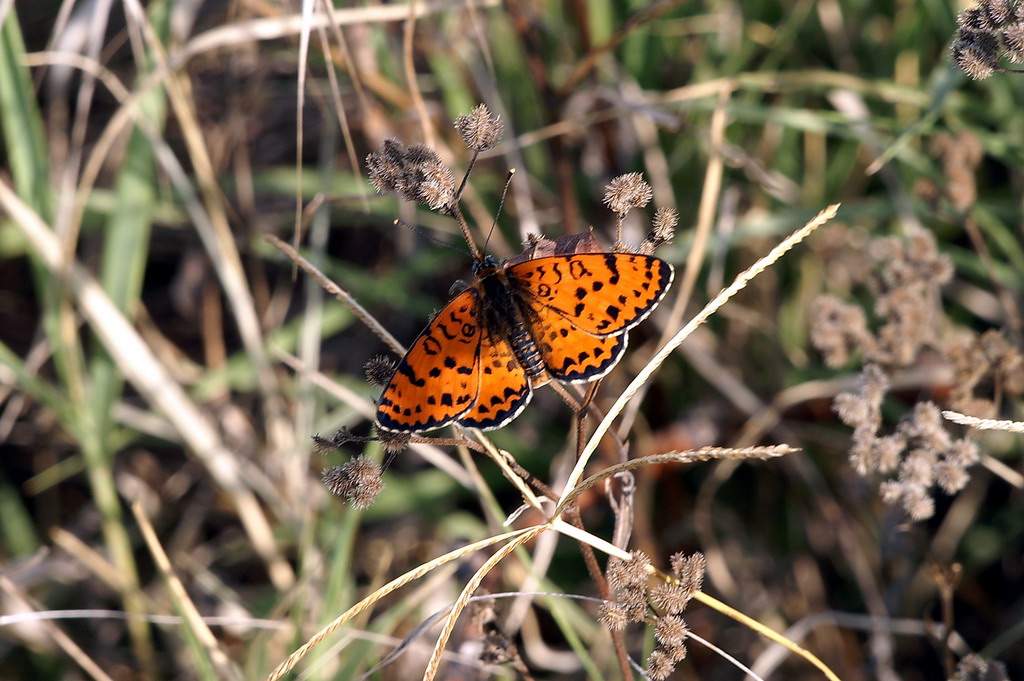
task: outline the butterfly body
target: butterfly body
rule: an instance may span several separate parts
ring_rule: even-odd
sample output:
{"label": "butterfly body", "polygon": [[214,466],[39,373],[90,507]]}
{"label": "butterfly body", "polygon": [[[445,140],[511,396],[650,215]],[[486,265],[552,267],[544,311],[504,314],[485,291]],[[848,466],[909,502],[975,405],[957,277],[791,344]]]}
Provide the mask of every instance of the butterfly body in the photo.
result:
{"label": "butterfly body", "polygon": [[484,429],[500,428],[519,415],[531,399],[533,390],[553,378],[567,382],[593,381],[605,375],[620,359],[627,343],[626,332],[647,316],[665,294],[673,276],[671,265],[651,256],[615,253],[585,253],[540,257],[502,265],[488,256],[474,263],[475,282],[460,292],[437,314],[410,347],[378,401],[377,425],[387,431],[422,432],[454,423]]}

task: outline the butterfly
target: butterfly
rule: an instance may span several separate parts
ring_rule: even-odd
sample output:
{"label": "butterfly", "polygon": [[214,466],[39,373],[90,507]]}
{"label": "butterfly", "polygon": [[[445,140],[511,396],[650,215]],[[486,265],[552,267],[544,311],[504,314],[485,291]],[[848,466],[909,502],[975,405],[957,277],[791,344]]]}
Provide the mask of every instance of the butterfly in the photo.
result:
{"label": "butterfly", "polygon": [[533,390],[554,379],[571,383],[591,382],[607,374],[620,361],[627,344],[627,331],[647,317],[665,295],[673,279],[673,268],[666,261],[647,255],[599,252],[549,255],[500,263],[492,257],[481,257],[474,262],[474,281],[446,304],[410,346],[378,400],[376,423],[382,430],[407,433],[427,431],[454,424],[485,430],[501,428],[518,416],[532,399]]}

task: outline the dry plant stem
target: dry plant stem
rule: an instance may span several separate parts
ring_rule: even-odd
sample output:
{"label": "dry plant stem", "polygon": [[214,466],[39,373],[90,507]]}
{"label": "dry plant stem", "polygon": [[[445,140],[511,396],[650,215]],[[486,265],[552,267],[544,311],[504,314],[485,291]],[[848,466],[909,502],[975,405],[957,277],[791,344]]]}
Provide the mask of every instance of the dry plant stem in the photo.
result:
{"label": "dry plant stem", "polygon": [[840,681],[839,677],[823,662],[812,653],[789,639],[766,627],[759,622],[721,602],[702,591],[697,591],[694,595],[694,599],[711,608],[750,628],[770,640],[782,646],[811,663],[830,681]]}
{"label": "dry plant stem", "polygon": [[978,227],[977,222],[971,217],[966,217],[963,222],[964,228],[971,240],[984,268],[992,287],[996,294],[1004,311],[1007,325],[1017,333],[1018,337],[1024,330],[1024,324],[1022,320],[1020,307],[1005,286],[1001,285],[995,273],[995,264],[985,239]]}
{"label": "dry plant stem", "polygon": [[[349,49],[343,33],[338,15],[338,11],[330,0],[322,0],[322,5],[328,20],[328,24],[331,29],[347,70],[349,78],[358,99],[362,117],[369,116],[371,107],[365,93],[359,71]],[[351,159],[352,167],[359,167],[358,161]],[[341,108],[340,98],[338,104],[340,115],[345,115]],[[354,145],[351,150],[354,152]]]}
{"label": "dry plant stem", "polygon": [[310,651],[341,626],[372,606],[380,600],[401,587],[431,572],[442,565],[492,545],[527,535],[536,536],[535,528],[528,528],[490,537],[459,548],[435,558],[400,576],[375,591],[345,612],[322,629],[292,654],[268,676],[268,681],[276,681],[291,670]]}
{"label": "dry plant stem", "polygon": [[405,355],[405,349],[389,332],[352,297],[328,278],[313,265],[299,254],[295,249],[274,235],[266,234],[264,238],[281,251],[313,278],[327,291],[348,307],[364,324],[387,344],[397,355],[401,356]]}
{"label": "dry plant stem", "polygon": [[193,635],[199,640],[217,671],[219,678],[231,681],[239,681],[243,678],[239,670],[231,661],[228,655],[220,646],[215,636],[204,621],[177,575],[154,530],[140,502],[132,502],[132,511],[156,565],[165,579],[167,587],[171,594],[171,600],[180,611]]}
{"label": "dry plant stem", "polygon": [[485,561],[468,582],[445,619],[423,676],[423,681],[433,681],[439,669],[443,652],[453,631],[457,620],[484,578],[496,565],[518,548],[547,530],[547,525],[540,525],[527,529],[509,541]]}
{"label": "dry plant stem", "polygon": [[467,220],[462,212],[458,201],[455,201],[451,207],[454,216],[466,242],[470,250],[473,260],[477,261],[481,259],[482,255],[473,238]]}
{"label": "dry plant stem", "polygon": [[[52,639],[84,672],[97,681],[114,681],[111,677],[93,660],[61,629],[49,619],[39,619],[39,623],[45,628]],[[0,589],[5,593],[12,603],[23,609],[36,611],[37,609],[12,581],[4,575],[0,575]]]}
{"label": "dry plant stem", "polygon": [[[327,72],[329,83],[339,127],[342,133],[350,168],[359,168],[360,164],[356,154],[356,148],[342,98],[329,39],[325,27],[318,27],[318,33],[328,67]],[[360,110],[365,114],[367,108],[364,94],[356,71],[352,64],[342,32],[333,20],[334,10],[332,3],[327,0],[321,0],[320,5],[331,20],[330,24],[340,51],[349,67],[349,75],[360,104]],[[357,183],[365,212],[369,212],[369,195],[365,183]]]}
{"label": "dry plant stem", "polygon": [[302,11],[302,24],[299,36],[298,67],[296,95],[296,149],[295,170],[296,174],[295,193],[295,213],[294,218],[295,230],[293,238],[293,245],[297,248],[302,239],[302,220],[303,172],[302,153],[304,141],[304,131],[303,116],[305,101],[306,76],[309,50],[309,37],[311,29],[311,21],[314,5],[311,0],[305,0],[301,3]]}
{"label": "dry plant stem", "polygon": [[[274,40],[299,34],[303,29],[303,18],[299,13],[276,17],[247,20],[209,30],[194,37],[177,52],[169,63],[170,68],[178,69],[196,56],[234,46],[250,49],[255,42]],[[390,23],[407,21],[409,17],[418,18],[449,12],[455,9],[464,7],[465,2],[448,0],[418,0],[411,8],[404,5],[393,5],[338,9],[330,16],[314,16],[309,25],[314,28],[330,23],[337,26]],[[499,0],[482,0],[473,4],[477,7],[488,8],[499,6]]]}
{"label": "dry plant stem", "polygon": [[74,295],[80,310],[126,378],[148,401],[163,413],[236,506],[239,518],[258,553],[267,565],[272,580],[283,589],[295,580],[291,569],[278,553],[269,523],[253,492],[245,485],[237,463],[201,410],[162,365],[135,329],[123,316],[91,275],[76,262],[65,263],[60,245],[52,230],[0,179],[0,204],[30,242],[44,264],[52,271],[67,271],[68,291]]}
{"label": "dry plant stem", "polygon": [[518,490],[527,504],[544,514],[542,503],[533,492],[523,478],[520,477],[509,463],[513,458],[507,451],[497,449],[493,443],[483,435],[481,431],[472,430],[489,457],[498,465],[503,474]]}
{"label": "dry plant stem", "polygon": [[411,0],[408,4],[408,13],[405,23],[403,35],[403,61],[409,92],[421,126],[424,144],[429,147],[435,148],[435,134],[418,85],[413,58],[413,46],[417,13],[417,7],[419,0]]}
{"label": "dry plant stem", "polygon": [[[601,599],[605,601],[613,601],[614,597],[596,559],[593,549],[589,544],[578,542],[587,569],[597,588]],[[616,655],[623,680],[631,678],[629,658],[623,637],[622,631],[610,628],[609,629]],[[585,530],[577,508],[566,509],[565,516],[567,522],[581,530]]]}
{"label": "dry plant stem", "polygon": [[566,498],[575,492],[574,488],[601,439],[633,395],[643,387],[668,356],[698,327],[703,323],[751,280],[771,265],[821,225],[834,217],[839,205],[834,204],[821,212],[803,227],[792,234],[739,276],[671,339],[659,351],[619,397],[591,436],[568,480],[558,505],[559,509],[564,508]]}
{"label": "dry plant stem", "polygon": [[727,459],[773,458],[800,451],[788,445],[775,445],[743,448],[730,448],[708,447],[695,450],[681,451],[644,456],[611,466],[575,484],[569,493],[564,493],[558,504],[554,515],[555,517],[569,507],[586,491],[595,485],[620,473],[629,471],[645,466],[672,463],[693,463],[712,460]]}

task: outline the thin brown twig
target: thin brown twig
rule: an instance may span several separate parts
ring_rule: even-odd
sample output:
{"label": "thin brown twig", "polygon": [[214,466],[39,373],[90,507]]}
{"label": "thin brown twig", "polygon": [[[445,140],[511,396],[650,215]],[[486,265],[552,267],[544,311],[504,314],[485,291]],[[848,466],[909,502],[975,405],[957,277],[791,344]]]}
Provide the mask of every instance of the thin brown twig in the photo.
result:
{"label": "thin brown twig", "polygon": [[272,234],[267,234],[263,237],[270,243],[281,251],[313,278],[327,291],[348,307],[365,325],[379,337],[398,355],[404,356],[406,350],[387,330],[346,291],[332,281],[310,262],[304,258],[291,246]]}

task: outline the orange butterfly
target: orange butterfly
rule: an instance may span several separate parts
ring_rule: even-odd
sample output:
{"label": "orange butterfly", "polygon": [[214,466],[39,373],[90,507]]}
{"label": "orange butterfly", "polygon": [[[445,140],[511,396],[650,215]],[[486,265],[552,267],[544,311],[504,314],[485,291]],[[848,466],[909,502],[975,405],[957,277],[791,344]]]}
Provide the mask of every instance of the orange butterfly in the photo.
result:
{"label": "orange butterfly", "polygon": [[479,258],[474,265],[475,281],[451,300],[429,323],[400,362],[377,404],[376,423],[383,430],[410,433],[426,431],[453,424],[488,430],[502,427],[518,416],[530,401],[534,389],[554,379],[576,383],[596,380],[612,370],[627,346],[627,331],[644,319],[660,302],[673,280],[673,269],[667,262],[651,256],[620,253],[575,253],[548,256],[500,264],[491,257]]}

